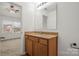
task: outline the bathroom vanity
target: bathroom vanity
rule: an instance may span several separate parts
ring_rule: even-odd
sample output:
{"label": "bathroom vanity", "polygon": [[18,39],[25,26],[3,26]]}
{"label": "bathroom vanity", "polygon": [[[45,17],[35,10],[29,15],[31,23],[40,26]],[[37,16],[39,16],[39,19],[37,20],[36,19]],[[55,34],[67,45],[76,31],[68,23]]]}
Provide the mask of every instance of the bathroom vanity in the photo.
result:
{"label": "bathroom vanity", "polygon": [[25,32],[25,53],[31,56],[57,56],[57,41],[58,33],[56,32]]}

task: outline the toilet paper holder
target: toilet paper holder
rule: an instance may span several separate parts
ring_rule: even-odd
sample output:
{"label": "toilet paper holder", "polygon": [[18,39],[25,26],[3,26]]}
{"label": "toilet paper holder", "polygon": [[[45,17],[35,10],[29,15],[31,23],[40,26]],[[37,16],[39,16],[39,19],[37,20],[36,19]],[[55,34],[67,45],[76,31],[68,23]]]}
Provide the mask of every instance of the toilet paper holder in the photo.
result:
{"label": "toilet paper holder", "polygon": [[71,43],[70,47],[71,46],[72,47],[70,48],[79,49],[79,46],[78,48],[77,43]]}

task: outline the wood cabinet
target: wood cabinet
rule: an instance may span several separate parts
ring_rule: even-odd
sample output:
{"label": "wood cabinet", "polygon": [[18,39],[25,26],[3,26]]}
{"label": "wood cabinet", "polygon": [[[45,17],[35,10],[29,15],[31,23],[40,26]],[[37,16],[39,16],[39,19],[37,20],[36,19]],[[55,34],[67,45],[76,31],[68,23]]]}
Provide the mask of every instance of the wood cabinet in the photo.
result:
{"label": "wood cabinet", "polygon": [[57,37],[53,37],[49,39],[36,36],[29,35],[25,35],[25,52],[31,56],[56,56],[57,54]]}
{"label": "wood cabinet", "polygon": [[29,55],[32,55],[32,42],[33,44],[32,40],[28,39],[30,40],[26,40],[27,45],[26,43],[27,50],[26,50],[28,54],[29,52]]}

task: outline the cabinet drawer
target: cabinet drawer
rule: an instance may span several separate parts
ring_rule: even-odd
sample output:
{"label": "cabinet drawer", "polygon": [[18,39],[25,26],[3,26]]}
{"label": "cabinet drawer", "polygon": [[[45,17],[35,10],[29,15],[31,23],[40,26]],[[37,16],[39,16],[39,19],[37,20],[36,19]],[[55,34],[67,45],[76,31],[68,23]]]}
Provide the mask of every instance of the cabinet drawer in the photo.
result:
{"label": "cabinet drawer", "polygon": [[41,39],[40,38],[39,43],[47,45],[47,40],[43,39]]}
{"label": "cabinet drawer", "polygon": [[32,40],[34,38],[32,36],[28,36],[30,37],[28,38]]}
{"label": "cabinet drawer", "polygon": [[35,37],[32,39],[34,42],[38,42],[38,38]]}
{"label": "cabinet drawer", "polygon": [[36,37],[34,37],[30,36],[29,39],[31,39],[33,41],[38,42],[38,38]]}
{"label": "cabinet drawer", "polygon": [[29,36],[25,36],[25,38],[29,38]]}

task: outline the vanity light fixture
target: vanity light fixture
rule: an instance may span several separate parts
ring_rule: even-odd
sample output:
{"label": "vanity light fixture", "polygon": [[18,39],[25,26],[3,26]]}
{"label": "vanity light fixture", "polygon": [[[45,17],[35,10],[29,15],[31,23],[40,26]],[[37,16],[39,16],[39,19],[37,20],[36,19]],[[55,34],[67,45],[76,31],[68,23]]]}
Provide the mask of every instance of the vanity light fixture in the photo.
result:
{"label": "vanity light fixture", "polygon": [[38,8],[46,4],[48,2],[44,2],[40,3],[37,7]]}

